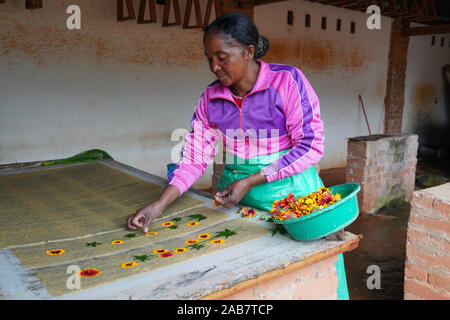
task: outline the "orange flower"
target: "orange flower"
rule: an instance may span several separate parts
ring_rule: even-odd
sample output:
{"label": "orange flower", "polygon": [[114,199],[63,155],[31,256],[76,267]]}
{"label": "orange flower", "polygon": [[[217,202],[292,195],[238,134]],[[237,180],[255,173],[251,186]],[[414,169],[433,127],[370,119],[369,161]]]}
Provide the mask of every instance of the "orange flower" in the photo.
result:
{"label": "orange flower", "polygon": [[84,270],[80,271],[79,276],[84,278],[89,277],[95,277],[101,274],[103,272],[99,270],[94,268],[88,268],[86,269],[82,269]]}
{"label": "orange flower", "polygon": [[166,258],[171,257],[175,254],[172,252],[164,252],[166,253],[162,253],[158,255],[158,257],[162,258]]}

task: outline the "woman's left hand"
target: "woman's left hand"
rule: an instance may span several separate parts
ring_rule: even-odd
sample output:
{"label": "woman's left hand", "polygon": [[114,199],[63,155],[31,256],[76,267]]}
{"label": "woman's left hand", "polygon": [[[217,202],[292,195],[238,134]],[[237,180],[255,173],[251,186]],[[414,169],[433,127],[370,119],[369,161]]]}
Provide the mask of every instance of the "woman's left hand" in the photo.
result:
{"label": "woman's left hand", "polygon": [[253,186],[267,182],[266,177],[262,174],[258,173],[242,179],[235,181],[229,185],[223,190],[215,194],[215,200],[221,205],[226,208],[231,208],[237,204]]}

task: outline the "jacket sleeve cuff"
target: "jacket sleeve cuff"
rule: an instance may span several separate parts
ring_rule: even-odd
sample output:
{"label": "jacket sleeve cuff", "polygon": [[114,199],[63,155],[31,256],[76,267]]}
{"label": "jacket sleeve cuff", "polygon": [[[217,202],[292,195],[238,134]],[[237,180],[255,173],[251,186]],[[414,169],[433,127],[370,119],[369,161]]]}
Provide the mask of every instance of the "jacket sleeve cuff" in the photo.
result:
{"label": "jacket sleeve cuff", "polygon": [[263,172],[266,177],[268,183],[276,180],[278,180],[277,175],[278,172],[276,168],[277,168],[277,163],[273,163],[268,166],[264,168],[263,167]]}
{"label": "jacket sleeve cuff", "polygon": [[184,193],[189,189],[180,179],[175,178],[167,184],[170,185],[175,186],[178,190],[180,194],[180,196]]}

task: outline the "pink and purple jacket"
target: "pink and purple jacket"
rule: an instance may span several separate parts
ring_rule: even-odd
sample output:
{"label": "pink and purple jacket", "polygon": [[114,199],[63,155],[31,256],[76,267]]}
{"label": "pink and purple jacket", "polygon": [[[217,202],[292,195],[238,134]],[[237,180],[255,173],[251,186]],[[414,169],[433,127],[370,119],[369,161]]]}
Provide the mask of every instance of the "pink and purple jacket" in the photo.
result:
{"label": "pink and purple jacket", "polygon": [[181,194],[187,191],[190,187],[205,171],[208,164],[216,154],[217,143],[222,140],[227,151],[241,158],[247,159],[268,154],[272,154],[289,148],[293,148],[262,170],[268,182],[282,179],[302,172],[318,162],[322,158],[324,149],[323,123],[320,117],[320,107],[318,98],[310,84],[301,71],[293,66],[277,64],[269,64],[259,60],[261,67],[257,80],[253,88],[243,99],[241,109],[237,106],[228,87],[224,87],[218,80],[207,87],[198,102],[191,123],[193,130],[185,136],[185,144],[182,150],[180,161],[169,178],[168,184],[175,186]]}

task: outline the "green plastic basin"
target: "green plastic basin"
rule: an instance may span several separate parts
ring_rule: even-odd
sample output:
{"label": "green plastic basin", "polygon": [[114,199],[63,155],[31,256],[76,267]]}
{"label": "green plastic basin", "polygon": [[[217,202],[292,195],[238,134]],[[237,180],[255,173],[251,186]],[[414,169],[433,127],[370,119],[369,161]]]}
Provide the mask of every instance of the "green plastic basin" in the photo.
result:
{"label": "green plastic basin", "polygon": [[341,200],[325,208],[312,213],[308,215],[293,219],[283,220],[274,220],[274,223],[283,225],[287,232],[293,239],[301,241],[306,241],[318,239],[326,236],[342,229],[349,225],[358,217],[359,212],[357,196],[361,186],[357,183],[344,183],[346,184],[337,185],[329,188],[333,194],[340,193],[342,198]]}

